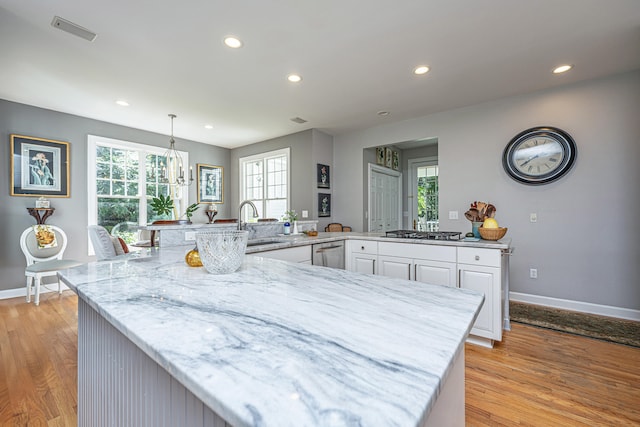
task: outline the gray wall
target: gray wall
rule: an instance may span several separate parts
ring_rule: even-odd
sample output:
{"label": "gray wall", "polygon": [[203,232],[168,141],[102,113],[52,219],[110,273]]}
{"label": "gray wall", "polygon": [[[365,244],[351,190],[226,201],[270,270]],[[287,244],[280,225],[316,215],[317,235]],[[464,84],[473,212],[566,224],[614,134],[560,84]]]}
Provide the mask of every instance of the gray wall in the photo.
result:
{"label": "gray wall", "polygon": [[[513,292],[640,310],[640,248],[638,244],[640,200],[637,184],[640,180],[640,71],[510,98],[338,136],[334,138],[334,215],[362,231],[363,148],[432,137],[438,138],[441,230],[470,231],[471,225],[462,215],[473,200],[489,201],[496,205],[498,222],[509,229],[506,237],[511,238],[516,249],[512,258],[511,282]],[[511,138],[524,129],[543,125],[555,126],[565,130],[576,140],[579,157],[573,169],[559,181],[543,186],[525,186],[510,179],[503,170],[501,162],[502,152]],[[447,220],[451,209],[459,212],[461,220]],[[538,279],[529,279],[529,268],[538,268]],[[529,215],[532,211],[538,214],[538,223],[529,223]]]}
{"label": "gray wall", "polygon": [[[290,147],[291,172],[290,209],[296,210],[300,218],[302,210],[309,210],[309,219],[317,219],[317,187],[316,164],[320,163],[330,165],[331,181],[335,174],[332,161],[333,153],[332,149],[333,141],[332,137],[317,130],[313,129],[237,148],[231,150],[230,168],[231,172],[231,185],[234,190],[231,196],[231,202],[233,207],[239,206],[239,158]],[[331,217],[319,219],[318,229],[322,230],[325,224],[331,222]],[[230,214],[232,219],[237,217],[237,210],[232,210]],[[333,182],[330,187],[335,188]],[[331,192],[331,189],[325,192]]]}
{"label": "gray wall", "polygon": [[[27,212],[26,207],[34,207],[36,197],[10,196],[10,134],[16,134],[70,142],[70,198],[49,198],[52,207],[56,209],[54,215],[46,223],[63,227],[70,241],[65,257],[88,262],[87,209],[87,135],[94,135],[168,148],[168,136],[157,134],[16,103],[0,100],[0,140],[4,141],[0,146],[0,159],[4,172],[0,176],[0,233],[4,242],[0,249],[0,290],[11,289],[24,286],[24,269],[26,262],[19,246],[19,238],[23,230],[36,222]],[[190,162],[196,171],[195,163],[202,163],[223,166],[225,185],[229,175],[230,150],[176,138],[176,148],[190,153]],[[219,217],[228,217],[231,186],[224,185],[224,205],[218,205]],[[200,210],[193,215],[193,222],[207,222],[206,216]],[[196,182],[189,189],[190,202],[197,201]]]}

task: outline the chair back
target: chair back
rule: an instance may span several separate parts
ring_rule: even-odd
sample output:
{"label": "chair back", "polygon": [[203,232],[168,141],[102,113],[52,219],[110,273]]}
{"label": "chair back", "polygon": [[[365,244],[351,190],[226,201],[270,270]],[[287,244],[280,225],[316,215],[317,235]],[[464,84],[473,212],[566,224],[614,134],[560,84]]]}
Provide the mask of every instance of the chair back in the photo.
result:
{"label": "chair back", "polygon": [[[51,225],[40,225],[30,227],[24,230],[20,238],[20,245],[27,262],[27,267],[37,262],[48,261],[58,259],[62,259],[67,246],[67,237],[64,231],[59,227]],[[48,247],[41,247],[36,236],[38,232],[43,236],[45,241],[54,242],[49,233],[53,233],[55,237],[55,245]]]}
{"label": "chair back", "polygon": [[113,242],[109,233],[104,227],[97,225],[90,225],[88,228],[90,240],[94,249],[94,251],[98,260],[102,260],[113,257],[117,255]]}
{"label": "chair back", "polygon": [[347,226],[344,226],[340,223],[329,223],[325,228],[325,232],[348,232],[352,231],[351,227]]}

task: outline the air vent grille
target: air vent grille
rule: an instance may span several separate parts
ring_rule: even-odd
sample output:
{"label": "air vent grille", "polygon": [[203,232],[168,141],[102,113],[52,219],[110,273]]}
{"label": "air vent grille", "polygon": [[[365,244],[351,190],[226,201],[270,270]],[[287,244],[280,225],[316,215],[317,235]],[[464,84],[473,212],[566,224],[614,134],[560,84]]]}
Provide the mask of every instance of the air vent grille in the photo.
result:
{"label": "air vent grille", "polygon": [[92,42],[98,35],[80,26],[62,18],[58,16],[54,16],[51,25],[55,28],[62,30],[71,34]]}
{"label": "air vent grille", "polygon": [[290,119],[292,121],[299,124],[307,123],[307,120],[304,119],[299,117],[295,117]]}

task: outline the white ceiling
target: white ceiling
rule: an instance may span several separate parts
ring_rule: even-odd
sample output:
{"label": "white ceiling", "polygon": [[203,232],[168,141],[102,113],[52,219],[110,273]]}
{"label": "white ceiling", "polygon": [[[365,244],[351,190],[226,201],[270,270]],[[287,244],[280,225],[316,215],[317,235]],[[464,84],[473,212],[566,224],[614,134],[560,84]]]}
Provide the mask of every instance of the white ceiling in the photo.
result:
{"label": "white ceiling", "polygon": [[[170,131],[169,113],[176,113],[175,136],[230,148],[316,127],[332,135],[455,108],[640,68],[640,0],[322,0],[239,0],[233,1],[199,0],[121,0],[99,1],[75,0],[0,0],[0,98],[164,134]],[[55,14],[99,34],[92,43],[53,28],[50,24]],[[245,45],[236,51],[222,45],[224,35],[237,35]],[[565,75],[553,75],[550,70],[566,62],[576,67]],[[419,64],[429,65],[432,71],[423,76],[412,75],[413,68]],[[303,82],[291,85],[285,77],[293,71],[303,76]],[[127,99],[130,107],[117,107],[115,99]],[[309,121],[301,125],[289,120],[298,116]],[[388,117],[377,116],[378,111],[389,111]],[[211,131],[204,128],[205,123],[215,126]]]}

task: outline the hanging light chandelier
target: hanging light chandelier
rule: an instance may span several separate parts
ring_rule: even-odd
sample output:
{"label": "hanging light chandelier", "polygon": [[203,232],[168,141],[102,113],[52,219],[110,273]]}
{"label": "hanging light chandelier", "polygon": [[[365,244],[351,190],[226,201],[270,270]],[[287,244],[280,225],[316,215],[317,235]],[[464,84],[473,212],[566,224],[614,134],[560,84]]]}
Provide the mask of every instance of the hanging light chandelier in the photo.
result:
{"label": "hanging light chandelier", "polygon": [[177,116],[174,114],[169,114],[171,121],[171,128],[170,147],[163,155],[167,165],[161,163],[160,168],[160,178],[161,182],[177,186],[187,186],[192,184],[194,180],[192,168],[190,166],[188,182],[185,178],[185,170],[181,154],[175,149],[175,142],[173,134],[173,121]]}

